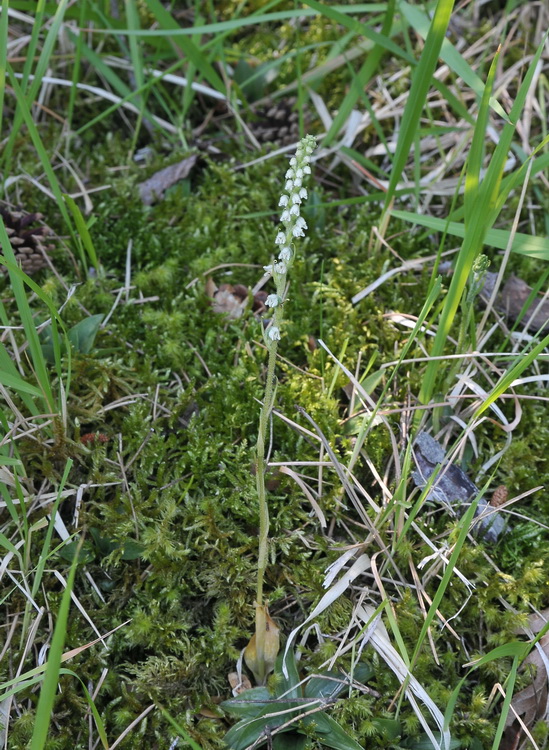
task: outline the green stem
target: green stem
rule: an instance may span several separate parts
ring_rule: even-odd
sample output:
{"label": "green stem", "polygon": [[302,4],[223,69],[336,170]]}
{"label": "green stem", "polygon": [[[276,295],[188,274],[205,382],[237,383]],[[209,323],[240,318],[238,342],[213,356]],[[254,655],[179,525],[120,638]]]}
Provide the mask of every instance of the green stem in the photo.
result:
{"label": "green stem", "polygon": [[265,607],[263,599],[263,586],[268,554],[269,513],[266,496],[265,477],[266,473],[265,446],[268,425],[274,400],[276,355],[278,347],[277,341],[273,341],[270,346],[264,400],[261,411],[256,451],[257,460],[256,475],[257,490],[259,506],[259,542],[256,599],[256,657],[259,670],[264,672],[265,664],[265,640],[266,626]]}

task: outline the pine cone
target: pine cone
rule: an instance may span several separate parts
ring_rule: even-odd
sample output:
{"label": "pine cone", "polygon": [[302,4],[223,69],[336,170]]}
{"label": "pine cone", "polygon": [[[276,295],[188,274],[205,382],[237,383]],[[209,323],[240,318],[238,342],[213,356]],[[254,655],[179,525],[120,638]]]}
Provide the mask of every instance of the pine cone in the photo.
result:
{"label": "pine cone", "polygon": [[250,129],[260,143],[272,142],[282,146],[299,141],[299,119],[298,112],[294,109],[297,99],[293,97],[279,100],[254,108],[256,119],[249,124]]}
{"label": "pine cone", "polygon": [[[35,273],[48,265],[46,258],[47,254],[54,246],[44,244],[43,239],[52,231],[44,226],[32,226],[42,219],[42,215],[38,213],[28,213],[18,210],[11,210],[4,206],[0,205],[0,212],[15,256],[23,271],[29,275]],[[0,272],[6,275],[7,271],[5,266],[1,265]]]}
{"label": "pine cone", "polygon": [[508,500],[509,492],[508,488],[504,485],[499,485],[494,491],[491,499],[489,504],[493,507],[499,507]]}

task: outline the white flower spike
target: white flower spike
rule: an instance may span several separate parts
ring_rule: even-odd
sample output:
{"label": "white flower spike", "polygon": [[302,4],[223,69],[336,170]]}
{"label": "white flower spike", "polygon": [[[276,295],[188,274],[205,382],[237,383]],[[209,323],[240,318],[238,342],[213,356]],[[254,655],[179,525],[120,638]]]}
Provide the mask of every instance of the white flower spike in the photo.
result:
{"label": "white flower spike", "polygon": [[290,160],[290,165],[285,175],[285,192],[280,196],[279,205],[282,209],[280,220],[282,226],[276,235],[275,245],[279,246],[278,259],[272,264],[264,267],[267,276],[272,274],[276,287],[276,294],[269,294],[265,302],[266,307],[273,309],[272,323],[265,333],[268,340],[276,348],[275,342],[280,341],[280,324],[282,320],[281,304],[284,300],[287,283],[287,273],[294,259],[295,254],[294,241],[300,237],[304,237],[307,224],[300,214],[300,206],[308,197],[308,192],[302,185],[307,176],[311,174],[310,161],[310,156],[316,145],[315,137],[308,136],[301,140],[296,150],[296,154]]}

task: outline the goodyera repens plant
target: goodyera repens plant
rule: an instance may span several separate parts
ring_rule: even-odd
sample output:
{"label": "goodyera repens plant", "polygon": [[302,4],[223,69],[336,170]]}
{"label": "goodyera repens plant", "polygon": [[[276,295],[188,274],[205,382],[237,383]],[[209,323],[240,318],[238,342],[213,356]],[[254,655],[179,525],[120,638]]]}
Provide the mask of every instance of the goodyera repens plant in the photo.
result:
{"label": "goodyera repens plant", "polygon": [[281,226],[275,238],[275,244],[278,248],[278,259],[265,267],[266,275],[272,275],[275,285],[275,293],[269,294],[265,303],[273,312],[270,322],[264,333],[269,355],[264,400],[260,416],[259,431],[256,450],[257,462],[256,478],[259,507],[259,540],[257,584],[255,609],[256,613],[255,633],[245,649],[244,657],[258,684],[264,684],[266,677],[273,669],[279,647],[279,630],[269,616],[264,600],[263,589],[264,576],[267,562],[269,518],[265,486],[265,440],[275,395],[275,366],[283,319],[283,307],[286,297],[288,272],[295,258],[295,240],[306,235],[307,224],[300,214],[301,202],[307,199],[307,191],[303,184],[311,173],[310,161],[312,152],[316,146],[316,139],[309,135],[300,141],[295,156],[290,159],[290,165],[285,175],[286,184],[278,205],[282,208],[280,220]]}

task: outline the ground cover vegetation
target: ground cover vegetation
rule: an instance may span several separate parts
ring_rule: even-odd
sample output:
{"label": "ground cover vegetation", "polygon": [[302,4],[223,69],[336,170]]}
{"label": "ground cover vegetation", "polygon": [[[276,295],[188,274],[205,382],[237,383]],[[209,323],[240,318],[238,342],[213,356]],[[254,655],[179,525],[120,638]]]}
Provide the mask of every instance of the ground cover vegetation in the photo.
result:
{"label": "ground cover vegetation", "polygon": [[[0,19],[1,323],[0,560],[0,743],[5,748],[316,748],[541,748],[547,745],[549,554],[547,381],[548,141],[547,137],[549,12],[544,2],[458,2],[307,3],[2,0]],[[299,211],[307,230],[296,242],[288,290],[263,273],[282,251],[277,236],[289,159],[307,133],[317,138]],[[269,350],[275,359],[276,384],[264,426],[269,543],[260,600],[256,609],[259,539],[265,533],[257,491],[259,417],[268,377]],[[277,662],[259,668],[243,657],[264,602],[281,641]]]}

